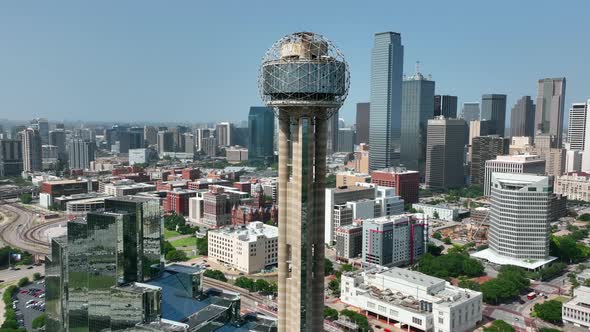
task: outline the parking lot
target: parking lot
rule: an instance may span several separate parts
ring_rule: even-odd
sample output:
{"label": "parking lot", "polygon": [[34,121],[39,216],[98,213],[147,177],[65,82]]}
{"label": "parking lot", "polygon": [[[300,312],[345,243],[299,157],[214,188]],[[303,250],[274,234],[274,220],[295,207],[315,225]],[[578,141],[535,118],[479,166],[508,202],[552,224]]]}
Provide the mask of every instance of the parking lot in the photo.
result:
{"label": "parking lot", "polygon": [[45,311],[45,285],[43,280],[38,282],[33,282],[27,286],[20,288],[16,294],[17,301],[15,310],[19,324],[23,324],[27,331],[32,331],[32,320],[39,316]]}

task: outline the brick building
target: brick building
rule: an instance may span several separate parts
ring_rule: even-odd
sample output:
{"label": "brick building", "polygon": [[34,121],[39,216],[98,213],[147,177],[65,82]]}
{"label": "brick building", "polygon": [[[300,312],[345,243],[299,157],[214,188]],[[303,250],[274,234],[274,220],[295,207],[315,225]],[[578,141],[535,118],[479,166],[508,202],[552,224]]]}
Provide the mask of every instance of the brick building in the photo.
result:
{"label": "brick building", "polygon": [[371,174],[371,182],[381,186],[396,188],[396,195],[401,196],[405,203],[417,203],[419,200],[419,192],[420,176],[418,171],[412,171],[403,169],[388,169],[373,171]]}
{"label": "brick building", "polygon": [[189,198],[196,197],[197,192],[191,190],[182,189],[178,190],[168,191],[166,198],[165,205],[165,211],[171,213],[175,213],[179,215],[187,216],[189,213]]}

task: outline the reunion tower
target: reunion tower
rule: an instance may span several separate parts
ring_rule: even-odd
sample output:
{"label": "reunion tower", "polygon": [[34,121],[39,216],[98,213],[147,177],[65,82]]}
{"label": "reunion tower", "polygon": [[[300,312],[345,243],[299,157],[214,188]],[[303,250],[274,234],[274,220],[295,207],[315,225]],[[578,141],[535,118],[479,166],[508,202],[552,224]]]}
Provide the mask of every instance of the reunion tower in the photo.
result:
{"label": "reunion tower", "polygon": [[279,119],[279,168],[278,199],[279,209],[278,302],[279,332],[294,331],[323,331],[324,281],[324,220],[327,132],[327,121],[341,106],[347,96],[349,85],[349,73],[347,64],[341,52],[329,41],[322,36],[311,32],[298,32],[286,36],[278,41],[267,51],[260,68],[259,81],[260,94],[266,105],[273,108]]}

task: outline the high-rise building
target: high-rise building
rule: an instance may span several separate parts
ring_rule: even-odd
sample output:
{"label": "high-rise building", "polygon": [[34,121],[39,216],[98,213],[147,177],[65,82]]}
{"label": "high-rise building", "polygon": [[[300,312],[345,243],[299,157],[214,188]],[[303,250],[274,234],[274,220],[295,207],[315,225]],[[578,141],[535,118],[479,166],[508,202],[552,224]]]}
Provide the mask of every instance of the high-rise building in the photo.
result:
{"label": "high-rise building", "polygon": [[194,154],[195,152],[196,146],[196,142],[194,134],[190,133],[185,133],[182,135],[182,139],[184,147],[184,152],[187,153]]}
{"label": "high-rise building", "polygon": [[403,81],[402,88],[401,143],[400,163],[409,170],[418,170],[422,178],[425,174],[426,150],[426,137],[428,124],[428,120],[433,118],[435,82],[425,78],[417,69],[416,74]]}
{"label": "high-rise building", "polygon": [[534,137],[535,106],[530,96],[524,96],[518,100],[512,109],[511,114],[511,118],[510,127],[511,137],[519,137],[521,136]]}
{"label": "high-rise building", "polygon": [[91,142],[80,138],[72,138],[69,143],[69,165],[70,169],[82,169],[82,170],[90,168],[90,162],[95,161],[95,155],[96,149],[95,142]]}
{"label": "high-rise building", "polygon": [[42,144],[49,144],[49,124],[47,119],[41,118],[37,118],[30,121],[31,128],[38,130],[41,137]]}
{"label": "high-rise building", "polygon": [[274,134],[274,122],[275,118],[272,109],[265,107],[253,107],[250,107],[248,119],[249,140],[248,151],[249,159],[258,160],[272,161],[274,154],[273,138]]}
{"label": "high-rise building", "polygon": [[158,137],[158,129],[153,126],[144,126],[144,141],[145,141],[147,145],[157,145]]}
{"label": "high-rise building", "polygon": [[210,137],[203,137],[201,140],[201,151],[205,153],[205,155],[212,157],[215,157],[217,154],[217,146],[218,146],[216,137],[212,136],[208,136]]}
{"label": "high-rise building", "polygon": [[327,126],[327,154],[330,155],[338,151],[338,143],[339,125],[338,112],[336,112],[328,119]]}
{"label": "high-rise building", "polygon": [[20,176],[23,170],[23,162],[22,143],[20,140],[10,139],[0,139],[0,177]]}
{"label": "high-rise building", "polygon": [[468,160],[471,161],[472,151],[473,140],[475,137],[484,136],[490,135],[491,129],[491,122],[487,120],[474,120],[469,122],[468,152]]}
{"label": "high-rise building", "polygon": [[506,155],[509,151],[510,139],[501,137],[497,135],[492,135],[488,136],[480,136],[473,139],[472,151],[470,169],[471,184],[479,185],[482,186],[485,181],[485,169],[486,161],[494,159],[499,155]]}
{"label": "high-rise building", "polygon": [[58,158],[61,160],[66,160],[67,158],[66,141],[66,134],[64,130],[62,129],[56,129],[49,132],[49,145],[53,145],[57,147],[58,153]]}
{"label": "high-rise building", "polygon": [[212,129],[206,128],[198,128],[197,131],[197,147],[198,151],[203,151],[203,144],[202,140],[205,138],[210,138],[208,137],[214,136],[214,132],[216,132]]}
{"label": "high-rise building", "polygon": [[323,329],[324,285],[324,203],[326,172],[327,125],[330,115],[329,110],[339,110],[348,92],[349,72],[343,57],[333,44],[319,35],[307,31],[289,35],[276,42],[266,54],[262,64],[259,81],[262,98],[268,106],[277,107],[279,115],[279,154],[278,175],[279,201],[278,304],[279,332],[294,331],[319,331]]}
{"label": "high-rise building", "polygon": [[354,148],[355,134],[354,130],[351,128],[341,128],[339,129],[338,138],[338,147],[337,151],[340,152],[354,152]]}
{"label": "high-rise building", "polygon": [[360,145],[358,144],[365,143],[369,144],[369,132],[370,128],[369,124],[370,120],[370,103],[356,103],[356,140],[355,144]]}
{"label": "high-rise building", "polygon": [[158,148],[158,152],[159,154],[163,154],[165,152],[174,152],[174,142],[173,133],[170,131],[161,131],[159,132],[158,133],[158,143],[157,141]]}
{"label": "high-rise building", "polygon": [[369,139],[370,151],[370,171],[398,165],[399,161],[401,130],[401,117],[403,62],[404,47],[401,43],[401,34],[393,32],[375,33],[374,43],[372,51],[371,70],[370,125]]}
{"label": "high-rise building", "polygon": [[336,228],[335,232],[336,246],[336,255],[337,259],[342,260],[346,260],[358,257],[362,255],[363,239],[363,229],[362,225],[349,224],[351,225],[340,226]]}
{"label": "high-rise building", "polygon": [[489,241],[489,248],[473,255],[488,260],[496,264],[521,266],[530,269],[535,269],[543,266],[556,258],[549,256],[549,238],[553,213],[553,181],[551,177],[526,174],[493,173],[491,180],[491,201],[489,218],[490,226],[488,235]]}
{"label": "high-rise building", "polygon": [[463,169],[464,159],[464,150],[467,126],[465,120],[461,119],[445,119],[444,117],[428,120],[427,139],[426,162],[426,183],[429,188],[436,189],[445,189],[463,186],[465,181]]}
{"label": "high-rise building", "polygon": [[490,134],[495,134],[504,137],[505,127],[506,105],[506,95],[502,94],[484,94],[482,97],[481,111],[480,120],[487,120],[491,121],[491,125],[492,129]]}
{"label": "high-rise building", "polygon": [[564,173],[577,172],[583,171],[582,170],[583,153],[582,151],[572,150],[566,150],[565,159],[565,166]]}
{"label": "high-rise building", "polygon": [[535,123],[535,140],[537,135],[542,134],[551,135],[556,137],[558,144],[557,148],[561,147],[562,141],[563,122],[566,84],[566,79],[564,78],[547,78],[538,80],[538,90],[536,106]]}
{"label": "high-rise building", "polygon": [[[327,244],[331,244],[334,240],[334,231],[336,227],[341,226],[340,222],[335,222],[334,213],[334,206],[345,205],[347,202],[363,200],[374,200],[376,196],[376,192],[374,188],[354,185],[340,188],[329,188],[325,190],[325,240]],[[350,223],[352,223],[352,219],[350,219]]]}
{"label": "high-rise building", "polygon": [[41,138],[38,130],[30,128],[26,128],[21,132],[22,140],[23,166],[23,171],[28,172],[34,172],[42,170],[42,147]]}
{"label": "high-rise building", "polygon": [[233,124],[232,124],[228,122],[222,122],[218,124],[217,123],[215,131],[215,135],[217,139],[218,146],[222,147],[231,146],[232,144],[232,138]]}
{"label": "high-rise building", "polygon": [[484,195],[490,195],[491,191],[493,173],[512,173],[519,174],[526,173],[540,175],[545,174],[545,161],[541,156],[525,154],[523,155],[518,155],[498,156],[492,160],[487,160],[485,163],[485,172]]}
{"label": "high-rise building", "polygon": [[461,118],[465,120],[468,124],[470,121],[479,120],[480,118],[480,104],[477,102],[466,102],[462,104],[464,105],[463,106]]}
{"label": "high-rise building", "polygon": [[434,116],[443,116],[447,118],[457,118],[458,100],[458,96],[444,95],[434,95]]}
{"label": "high-rise building", "polygon": [[584,151],[586,140],[590,138],[590,99],[585,103],[573,103],[569,113],[569,118],[567,138],[569,145],[569,150]]}
{"label": "high-rise building", "polygon": [[394,168],[390,169],[378,170],[371,172],[371,182],[381,186],[395,188],[396,194],[400,196],[406,203],[417,203],[419,200],[419,191],[420,177],[418,172],[404,169],[402,168]]}

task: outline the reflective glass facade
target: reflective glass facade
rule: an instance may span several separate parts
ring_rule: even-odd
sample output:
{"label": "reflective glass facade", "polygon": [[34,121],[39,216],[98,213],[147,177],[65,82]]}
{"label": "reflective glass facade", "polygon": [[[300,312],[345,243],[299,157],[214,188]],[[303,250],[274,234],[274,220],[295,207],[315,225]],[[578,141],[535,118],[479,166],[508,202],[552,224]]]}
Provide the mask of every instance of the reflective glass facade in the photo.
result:
{"label": "reflective glass facade", "polygon": [[506,95],[500,94],[487,94],[482,96],[481,120],[486,120],[491,121],[492,128],[490,134],[495,134],[500,136],[504,136],[505,128],[506,104]]}
{"label": "reflective glass facade", "polygon": [[88,226],[85,220],[78,219],[68,223],[67,230],[67,243],[68,253],[66,261],[68,273],[67,274],[67,329],[73,331],[89,331],[88,326],[88,252],[87,243],[88,245]]}
{"label": "reflective glass facade", "polygon": [[274,114],[270,108],[264,107],[251,107],[249,112],[248,123],[249,137],[248,154],[248,158],[254,160],[272,160],[274,153],[273,143],[274,141]]}

